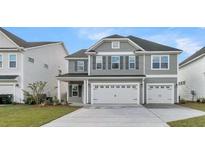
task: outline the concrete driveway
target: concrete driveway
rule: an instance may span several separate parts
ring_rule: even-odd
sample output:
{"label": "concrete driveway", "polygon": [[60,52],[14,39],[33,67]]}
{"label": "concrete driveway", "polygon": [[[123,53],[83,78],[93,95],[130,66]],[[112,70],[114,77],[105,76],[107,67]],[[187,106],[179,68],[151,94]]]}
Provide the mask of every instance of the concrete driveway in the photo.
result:
{"label": "concrete driveway", "polygon": [[168,126],[165,122],[177,120],[184,119],[197,116],[205,115],[205,112],[200,112],[202,111],[195,110],[177,105],[149,105],[145,106],[139,105],[93,105],[88,107],[84,107],[76,111],[66,115],[43,126],[44,127],[164,127]]}

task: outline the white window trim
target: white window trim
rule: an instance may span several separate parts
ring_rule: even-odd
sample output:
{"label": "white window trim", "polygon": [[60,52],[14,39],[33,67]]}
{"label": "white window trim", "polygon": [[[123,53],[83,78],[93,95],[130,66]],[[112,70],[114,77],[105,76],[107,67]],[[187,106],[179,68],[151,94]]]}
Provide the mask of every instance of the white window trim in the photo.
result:
{"label": "white window trim", "polygon": [[[112,41],[112,49],[120,49],[120,41]],[[118,46],[116,47],[115,48],[114,43],[118,43]]]}
{"label": "white window trim", "polygon": [[[103,56],[96,56],[96,70],[102,70],[103,68]],[[101,68],[98,69],[97,66],[98,62],[97,64],[97,57],[101,57],[101,62],[102,60],[101,64]]]}
{"label": "white window trim", "polygon": [[[79,61],[81,60],[77,61],[77,71],[80,72],[84,72],[85,68],[85,62],[83,61]],[[78,62],[83,62],[83,66],[82,64],[83,67],[83,70],[79,70],[78,67]]]}
{"label": "white window trim", "polygon": [[3,69],[3,65],[4,67],[3,63],[4,59],[3,61],[3,54],[0,54],[1,57],[2,55],[2,67],[0,67],[0,69]]}
{"label": "white window trim", "polygon": [[[136,67],[136,57],[134,56],[129,56],[128,59],[129,70],[134,70]],[[130,68],[130,63],[131,65],[130,58],[130,57],[134,57],[134,68]]]}
{"label": "white window trim", "polygon": [[[171,56],[167,55],[151,55],[151,70],[169,70],[170,60],[169,56],[170,57]],[[168,68],[161,68],[161,57],[163,56],[167,56],[168,58]],[[157,56],[159,57],[159,64],[160,64],[159,68],[153,68],[153,57],[154,57]]]}
{"label": "white window trim", "polygon": [[[120,70],[120,56],[111,56],[111,70]],[[119,63],[119,68],[113,68],[112,65],[113,64],[112,59],[114,57],[119,57],[119,61],[118,65]]]}
{"label": "white window trim", "polygon": [[[71,88],[72,96],[73,97],[79,97],[79,85],[77,84],[72,84],[72,90]],[[77,91],[76,89],[77,93],[77,96],[73,96],[73,87],[76,86],[77,86]]]}
{"label": "white window trim", "polygon": [[[8,54],[8,68],[11,69],[16,69],[17,67],[17,54],[15,53],[12,53]],[[15,55],[16,57],[16,67],[10,67],[10,55]]]}

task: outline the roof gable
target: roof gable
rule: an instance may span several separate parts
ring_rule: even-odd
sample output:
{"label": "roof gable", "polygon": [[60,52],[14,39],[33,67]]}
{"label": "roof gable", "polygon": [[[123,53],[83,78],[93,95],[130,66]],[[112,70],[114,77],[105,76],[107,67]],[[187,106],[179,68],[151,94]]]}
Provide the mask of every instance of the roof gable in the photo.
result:
{"label": "roof gable", "polygon": [[17,45],[20,47],[27,48],[35,47],[45,45],[56,43],[59,43],[57,42],[28,42],[15,35],[8,31],[3,28],[0,27],[0,31],[5,35],[12,41]]}
{"label": "roof gable", "polygon": [[187,63],[188,63],[198,57],[199,57],[204,54],[205,56],[205,47],[202,48],[196,52],[186,59],[179,64],[181,66]]}

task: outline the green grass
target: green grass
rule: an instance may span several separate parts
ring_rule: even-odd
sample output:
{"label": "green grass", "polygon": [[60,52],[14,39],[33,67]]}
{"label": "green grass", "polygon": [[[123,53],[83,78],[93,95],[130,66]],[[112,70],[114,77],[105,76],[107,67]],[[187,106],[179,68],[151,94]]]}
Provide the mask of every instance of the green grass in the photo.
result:
{"label": "green grass", "polygon": [[[205,116],[199,116],[201,117],[196,117],[183,120],[174,121],[170,122],[168,122],[168,126],[169,125],[172,127],[205,127]],[[191,108],[203,111],[205,111],[205,104],[193,102],[186,102],[185,104],[181,104],[182,106]]]}
{"label": "green grass", "polygon": [[66,114],[74,111],[78,109],[80,107],[62,106],[50,106],[42,107],[35,105],[8,105],[4,106],[0,106],[0,127],[37,127],[47,123],[60,117]]}

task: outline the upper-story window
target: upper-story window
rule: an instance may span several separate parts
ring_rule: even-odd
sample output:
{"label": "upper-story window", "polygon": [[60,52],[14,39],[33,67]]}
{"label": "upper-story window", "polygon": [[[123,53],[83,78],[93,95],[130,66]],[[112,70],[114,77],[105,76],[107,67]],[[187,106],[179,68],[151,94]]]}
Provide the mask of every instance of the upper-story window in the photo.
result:
{"label": "upper-story window", "polygon": [[28,61],[32,63],[34,63],[34,58],[28,57]]}
{"label": "upper-story window", "polygon": [[3,55],[0,55],[0,68],[3,68]]}
{"label": "upper-story window", "polygon": [[113,41],[112,44],[112,49],[119,49],[120,47],[120,42],[118,41]]}
{"label": "upper-story window", "polygon": [[129,69],[134,69],[135,67],[136,62],[135,61],[135,56],[129,56]]}
{"label": "upper-story window", "polygon": [[112,69],[119,69],[120,67],[120,56],[113,56],[111,57]]}
{"label": "upper-story window", "polygon": [[10,54],[9,57],[9,68],[16,68],[17,66],[16,67],[17,62],[17,58],[16,54]]}
{"label": "upper-story window", "polygon": [[77,71],[84,71],[84,61],[77,61]]}
{"label": "upper-story window", "polygon": [[165,70],[169,69],[169,56],[167,55],[152,55],[151,61],[152,65],[152,69],[155,70]]}
{"label": "upper-story window", "polygon": [[102,56],[96,56],[96,69],[100,70],[101,68],[102,70],[102,66],[103,64],[102,63],[103,59],[102,61]]}

